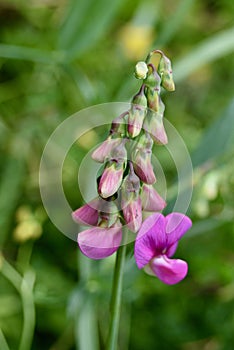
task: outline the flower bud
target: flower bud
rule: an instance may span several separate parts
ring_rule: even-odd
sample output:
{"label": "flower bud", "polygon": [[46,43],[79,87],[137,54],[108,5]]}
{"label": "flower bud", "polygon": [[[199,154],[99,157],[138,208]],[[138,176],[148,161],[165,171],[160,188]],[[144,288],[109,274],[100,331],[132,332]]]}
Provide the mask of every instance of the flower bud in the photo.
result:
{"label": "flower bud", "polygon": [[160,76],[153,65],[151,64],[147,65],[151,68],[150,71],[150,73],[148,73],[147,77],[144,81],[144,84],[148,87],[154,89],[155,89],[160,92],[161,77]]}
{"label": "flower bud", "polygon": [[132,159],[134,167],[134,169],[139,178],[144,182],[148,184],[152,184],[156,182],[156,178],[154,172],[151,162],[151,151],[146,151],[140,150],[134,154]]}
{"label": "flower bud", "polygon": [[146,114],[147,110],[147,99],[144,93],[144,86],[143,84],[138,94],[135,95],[132,100],[132,104],[129,112],[128,119],[128,132],[129,136],[133,138],[139,135],[140,132],[143,124],[144,118]]}
{"label": "flower bud", "polygon": [[147,64],[143,61],[141,61],[137,63],[135,67],[135,77],[138,79],[145,79],[147,75],[148,69]]}
{"label": "flower bud", "polygon": [[121,140],[121,143],[114,148],[111,149],[109,160],[114,161],[119,164],[121,163],[125,163],[127,159],[127,151],[125,147],[126,140]]}
{"label": "flower bud", "polygon": [[128,112],[126,112],[117,117],[112,121],[110,132],[113,136],[113,134],[117,134],[119,138],[120,137],[124,137],[126,134],[126,118],[128,114]]}
{"label": "flower bud", "polygon": [[110,156],[111,150],[120,144],[121,140],[121,138],[112,138],[110,135],[92,154],[92,159],[98,162],[103,163],[107,160],[105,159],[108,158]]}
{"label": "flower bud", "polygon": [[119,211],[114,201],[102,200],[102,203],[100,212],[99,216],[102,223],[102,225],[100,222],[99,226],[103,226],[104,221],[105,223],[105,227],[110,227],[114,225],[117,221],[119,217]]}
{"label": "flower bud", "polygon": [[134,148],[132,154],[132,159],[134,170],[138,177],[144,182],[149,184],[153,184],[156,180],[151,162],[151,158],[153,141],[148,133],[143,133],[145,134],[142,134],[137,144]]}
{"label": "flower bud", "polygon": [[147,96],[148,103],[148,107],[156,112],[158,112],[159,108],[160,101],[159,92],[157,89],[147,88],[146,96]]}
{"label": "flower bud", "polygon": [[155,143],[163,145],[167,144],[168,140],[166,132],[164,128],[163,119],[163,118],[162,114],[156,113],[152,111],[148,110],[148,112],[144,121],[143,128],[146,131],[150,134],[153,139]]}
{"label": "flower bud", "polygon": [[121,184],[124,171],[124,163],[108,162],[106,167],[101,177],[98,187],[98,191],[101,197],[106,198],[110,197],[115,194],[118,190]]}
{"label": "flower bud", "polygon": [[158,69],[160,76],[161,74],[162,81],[162,85],[166,90],[170,91],[174,91],[175,89],[175,85],[173,79],[171,61],[164,55],[163,54],[159,63]]}
{"label": "flower bud", "polygon": [[143,184],[141,192],[142,208],[145,211],[160,211],[164,209],[166,205],[166,203],[164,199],[162,198],[154,188],[152,185]]}
{"label": "flower bud", "polygon": [[[135,174],[132,163],[130,161],[130,170],[128,175],[127,175],[123,181],[121,188],[121,198],[122,202],[126,202],[131,199],[133,198],[137,198],[139,193],[140,187],[140,182],[139,177]],[[123,206],[120,207],[123,208]]]}
{"label": "flower bud", "polygon": [[129,229],[135,233],[140,229],[142,222],[142,210],[141,199],[139,196],[138,198],[134,200],[130,200],[127,204],[123,203],[123,215],[126,223]]}

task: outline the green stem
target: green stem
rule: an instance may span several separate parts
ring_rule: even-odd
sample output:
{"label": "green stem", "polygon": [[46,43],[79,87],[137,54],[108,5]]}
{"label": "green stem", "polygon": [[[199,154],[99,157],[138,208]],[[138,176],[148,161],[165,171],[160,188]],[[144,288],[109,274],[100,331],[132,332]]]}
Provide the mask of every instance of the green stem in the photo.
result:
{"label": "green stem", "polygon": [[123,241],[117,252],[116,259],[114,274],[112,290],[111,305],[111,315],[109,332],[107,346],[107,350],[116,350],[117,346],[119,327],[120,314],[121,302],[122,290],[123,278],[124,266],[126,251],[126,240],[127,232],[125,232]]}
{"label": "green stem", "polygon": [[35,280],[35,275],[33,271],[27,270],[24,274],[23,278],[13,266],[5,259],[0,252],[0,271],[5,278],[13,285],[21,296],[23,309],[23,315],[24,319],[22,333],[20,342],[19,346],[19,350],[30,350],[31,348],[34,331],[35,325],[35,309],[33,292],[33,288]]}

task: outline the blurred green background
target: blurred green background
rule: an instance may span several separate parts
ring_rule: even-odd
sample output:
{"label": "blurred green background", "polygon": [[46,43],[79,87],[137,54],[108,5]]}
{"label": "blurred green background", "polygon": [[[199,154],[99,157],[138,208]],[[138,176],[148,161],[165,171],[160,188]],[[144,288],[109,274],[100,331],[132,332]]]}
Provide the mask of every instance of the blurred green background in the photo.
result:
{"label": "blurred green background", "polygon": [[[234,337],[234,96],[234,2],[230,0],[150,0],[144,1],[96,0],[3,0],[0,4],[0,139],[1,151],[0,176],[0,349],[36,349],[64,350],[73,349],[89,350],[103,349],[109,321],[108,312],[114,257],[102,261],[92,262],[79,254],[77,244],[60,233],[47,217],[41,202],[38,181],[38,172],[41,154],[50,135],[57,126],[70,115],[86,107],[104,102],[129,101],[140,85],[133,76],[134,66],[138,60],[143,60],[151,49],[160,48],[172,59],[177,90],[172,94],[164,94],[163,99],[166,105],[165,115],[181,134],[191,154],[194,168],[194,191],[189,213],[193,221],[193,228],[181,242],[176,255],[189,262],[189,275],[183,282],[175,286],[166,286],[156,279],[136,269],[130,248],[126,267],[119,343],[120,349],[143,350],[161,349],[206,350],[233,349]],[[64,178],[64,189],[73,209],[81,206],[82,200],[77,185],[76,163],[101,139],[99,133],[92,133],[71,148]],[[163,165],[169,186],[173,186],[177,170],[169,163]],[[163,159],[163,148],[157,148],[158,157]]]}

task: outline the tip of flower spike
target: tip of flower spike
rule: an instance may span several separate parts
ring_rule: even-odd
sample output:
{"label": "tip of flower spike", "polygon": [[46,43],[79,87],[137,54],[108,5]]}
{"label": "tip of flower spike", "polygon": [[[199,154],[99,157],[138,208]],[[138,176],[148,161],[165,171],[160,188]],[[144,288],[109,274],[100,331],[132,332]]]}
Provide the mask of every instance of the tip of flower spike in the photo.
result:
{"label": "tip of flower spike", "polygon": [[147,75],[148,71],[148,67],[146,63],[143,61],[141,61],[137,63],[135,67],[135,77],[138,79],[145,79]]}

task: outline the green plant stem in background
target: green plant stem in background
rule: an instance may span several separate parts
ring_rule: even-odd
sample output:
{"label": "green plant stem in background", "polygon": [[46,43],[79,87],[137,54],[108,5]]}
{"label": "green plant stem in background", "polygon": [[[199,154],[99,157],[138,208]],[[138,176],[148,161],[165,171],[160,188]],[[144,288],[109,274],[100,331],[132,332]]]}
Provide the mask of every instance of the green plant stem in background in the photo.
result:
{"label": "green plant stem in background", "polygon": [[127,232],[125,231],[123,235],[123,239],[122,244],[118,250],[116,256],[116,260],[114,273],[112,290],[111,305],[110,311],[111,313],[109,333],[108,337],[107,346],[106,350],[116,350],[117,346],[119,327],[120,314],[121,302],[122,291],[123,279],[124,267],[126,251],[126,244]]}
{"label": "green plant stem in background", "polygon": [[35,308],[34,301],[33,290],[35,279],[35,273],[29,269],[25,272],[23,277],[19,274],[11,264],[10,265],[0,252],[0,271],[5,278],[13,285],[21,296],[23,310],[24,320],[21,338],[19,348],[19,350],[30,350],[31,348],[33,337],[35,325]]}

